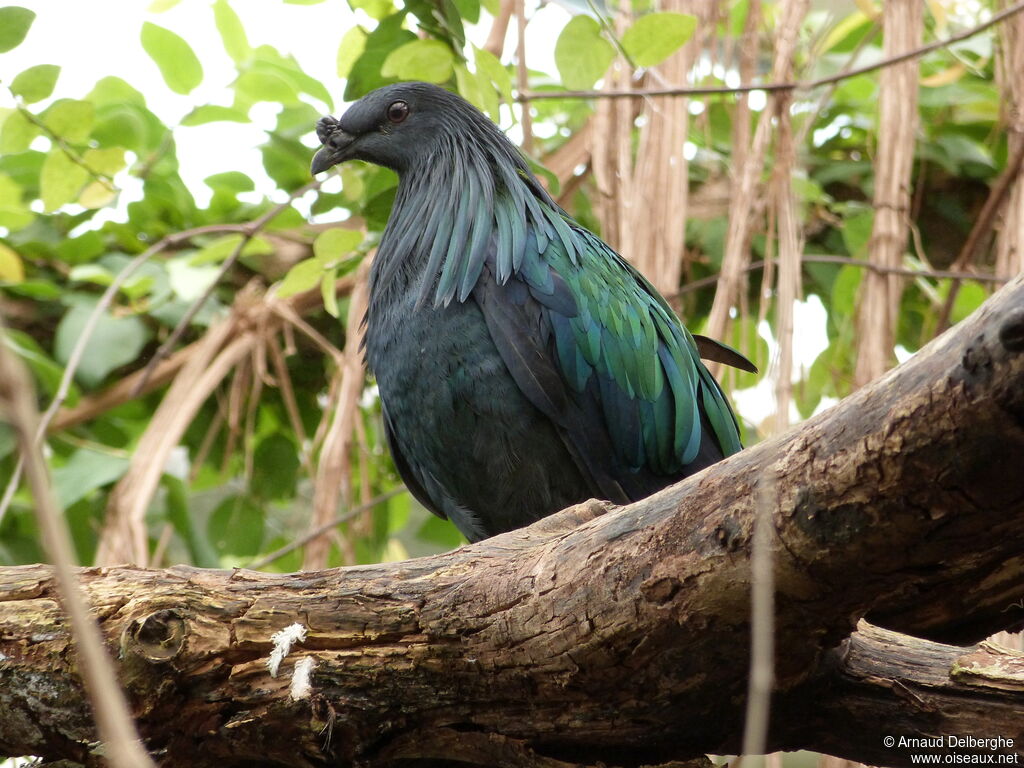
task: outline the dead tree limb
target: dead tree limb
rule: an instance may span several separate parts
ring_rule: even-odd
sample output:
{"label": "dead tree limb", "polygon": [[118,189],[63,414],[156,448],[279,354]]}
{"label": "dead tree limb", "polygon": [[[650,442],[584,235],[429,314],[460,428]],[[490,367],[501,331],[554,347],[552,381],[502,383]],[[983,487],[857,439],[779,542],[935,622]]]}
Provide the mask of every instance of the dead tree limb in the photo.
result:
{"label": "dead tree limb", "polygon": [[[154,572],[126,567],[82,570],[81,582],[121,663],[121,674],[146,744],[164,765],[412,766],[437,757],[498,766],[637,765],[686,759],[730,747],[740,731],[747,667],[750,535],[758,482],[772,476],[773,553],[776,577],[776,709],[770,737],[773,746],[825,748],[837,755],[897,766],[910,765],[906,751],[873,751],[884,735],[916,737],[937,727],[989,729],[958,736],[1024,738],[1019,654],[979,663],[972,679],[965,650],[853,632],[859,619],[943,642],[974,642],[993,631],[1022,625],[1024,610],[1024,276],[1018,277],[974,314],[895,371],[785,435],[754,447],[650,498],[621,509],[591,501],[526,528],[436,557],[383,565],[286,575],[176,568]],[[60,614],[49,567],[0,568],[0,754],[39,754],[95,763],[92,732],[65,618]],[[308,632],[286,657],[276,678],[266,670],[274,633],[295,622]],[[308,689],[295,669],[312,663]]]}

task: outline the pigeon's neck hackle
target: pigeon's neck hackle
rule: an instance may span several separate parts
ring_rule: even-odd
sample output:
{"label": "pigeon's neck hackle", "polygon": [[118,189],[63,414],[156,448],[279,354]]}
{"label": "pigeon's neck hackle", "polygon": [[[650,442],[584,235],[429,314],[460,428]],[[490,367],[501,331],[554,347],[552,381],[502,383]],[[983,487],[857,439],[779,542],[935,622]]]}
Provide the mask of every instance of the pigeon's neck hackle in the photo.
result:
{"label": "pigeon's neck hackle", "polygon": [[542,240],[560,239],[572,255],[574,251],[565,213],[550,197],[530,171],[521,153],[495,126],[480,115],[466,116],[436,137],[430,152],[424,152],[417,163],[402,171],[396,199],[375,260],[371,283],[371,303],[388,301],[394,291],[418,291],[418,306],[446,306],[454,300],[465,301],[479,279],[489,252],[496,255],[495,274],[501,284],[522,267],[525,252],[537,253]]}

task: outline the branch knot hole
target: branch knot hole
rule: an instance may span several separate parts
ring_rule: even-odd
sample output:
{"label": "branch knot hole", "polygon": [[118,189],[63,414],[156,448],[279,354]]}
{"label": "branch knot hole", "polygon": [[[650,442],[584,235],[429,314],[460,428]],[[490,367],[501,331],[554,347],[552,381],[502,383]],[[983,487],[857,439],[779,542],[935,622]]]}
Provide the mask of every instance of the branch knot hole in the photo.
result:
{"label": "branch knot hole", "polygon": [[169,661],[178,655],[182,649],[187,631],[186,623],[175,609],[164,609],[135,620],[126,628],[122,641],[122,648],[131,651],[150,662],[157,663]]}
{"label": "branch knot hole", "polygon": [[641,586],[642,593],[647,601],[661,605],[668,603],[678,592],[682,586],[679,580],[674,577],[664,577],[646,582]]}
{"label": "branch knot hole", "polygon": [[1016,307],[1008,313],[1001,326],[998,334],[1000,343],[1007,351],[1016,353],[1024,351],[1024,307]]}

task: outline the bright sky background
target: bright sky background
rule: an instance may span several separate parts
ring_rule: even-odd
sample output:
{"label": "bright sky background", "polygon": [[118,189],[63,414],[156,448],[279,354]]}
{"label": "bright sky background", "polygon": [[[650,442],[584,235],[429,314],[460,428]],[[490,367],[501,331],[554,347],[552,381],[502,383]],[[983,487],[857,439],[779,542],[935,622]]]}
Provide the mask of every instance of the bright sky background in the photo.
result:
{"label": "bright sky background", "polygon": [[[194,107],[201,104],[230,104],[231,94],[227,87],[236,75],[233,63],[225,52],[214,23],[210,0],[184,0],[166,12],[154,13],[140,0],[10,0],[36,11],[37,17],[24,43],[0,57],[0,80],[6,83],[26,67],[44,63],[60,65],[61,72],[52,98],[84,96],[100,78],[114,73],[144,93],[148,107],[169,125],[175,125]],[[353,13],[344,0],[332,0],[313,6],[288,5],[280,0],[234,0],[233,5],[243,20],[251,45],[271,44],[284,54],[293,54],[307,73],[321,81],[336,99],[335,113],[342,111],[343,81],[336,77],[336,57],[340,38],[357,20],[372,23],[362,12]],[[258,103],[250,112],[255,124],[215,123],[176,130],[182,178],[202,206],[211,194],[202,180],[213,173],[240,169],[256,181],[257,192],[281,201],[286,197],[265,174],[257,147],[264,139],[262,131],[273,124],[276,106]],[[200,58],[204,71],[203,83],[189,95],[174,94],[165,84],[156,66],[140,46],[140,29],[148,20],[182,35]],[[553,58],[555,38],[569,16],[564,9],[549,3],[531,18],[528,59],[529,67],[555,73]],[[827,344],[824,309],[816,298],[797,305],[796,365],[807,367]],[[751,422],[759,423],[774,410],[771,381],[766,375],[758,387],[734,394],[737,407]],[[122,173],[122,194],[116,207],[102,212],[97,221],[123,217],[126,204],[141,195],[141,184]],[[483,43],[489,27],[486,23],[468,33],[475,42]],[[11,106],[10,93],[0,87],[0,107]],[[514,25],[510,25],[505,51],[515,44]],[[311,131],[310,150],[316,145]]]}
{"label": "bright sky background", "polygon": [[[168,125],[176,125],[193,107],[203,104],[230,105],[232,94],[227,88],[237,74],[215,27],[210,0],[185,0],[161,14],[148,10],[154,4],[135,0],[8,0],[38,13],[26,40],[14,50],[0,56],[0,80],[7,82],[26,67],[43,63],[58,64],[62,69],[52,99],[84,96],[100,78],[114,73],[144,93],[148,107]],[[336,77],[336,59],[341,36],[359,20],[372,29],[374,22],[361,12],[353,13],[345,0],[331,0],[312,6],[291,5],[278,0],[234,0],[233,6],[243,20],[251,45],[270,44],[284,54],[293,54],[305,71],[322,82],[335,99],[336,112],[343,111],[344,81]],[[269,103],[256,104],[251,114],[256,124],[216,123],[178,129],[176,134],[182,177],[202,205],[211,194],[201,180],[208,175],[228,170],[241,170],[253,177],[261,194],[279,193],[262,170],[262,160],[256,146],[263,141],[262,129],[271,127],[276,108]],[[198,55],[204,68],[203,82],[192,93],[182,96],[171,91],[140,44],[140,31],[145,20],[167,28],[184,38]],[[546,71],[555,71],[553,60],[554,39],[569,16],[559,6],[548,5],[532,19],[530,34],[542,42],[529,48],[529,66]],[[480,44],[486,39],[489,23],[468,29],[472,39]],[[12,106],[9,92],[0,87],[0,106]],[[509,41],[514,45],[514,32],[510,28]]]}

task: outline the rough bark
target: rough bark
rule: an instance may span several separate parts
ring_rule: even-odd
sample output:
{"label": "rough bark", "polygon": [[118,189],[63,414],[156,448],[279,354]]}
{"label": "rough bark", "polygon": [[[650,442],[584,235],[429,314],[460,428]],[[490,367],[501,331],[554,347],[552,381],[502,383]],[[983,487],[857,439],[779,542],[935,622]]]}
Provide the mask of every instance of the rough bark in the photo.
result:
{"label": "rough bark", "polygon": [[[494,766],[644,765],[734,749],[742,726],[749,625],[749,544],[756,499],[770,499],[776,584],[776,706],[769,746],[819,748],[843,757],[901,766],[910,764],[907,750],[878,751],[883,735],[915,737],[948,727],[959,736],[1023,738],[1021,656],[980,647],[968,650],[854,629],[859,619],[946,642],[974,642],[995,630],[1020,626],[1024,615],[1024,284],[1022,275],[974,314],[895,371],[785,435],[742,452],[648,499],[621,509],[591,501],[518,531],[443,555],[394,564],[285,575],[176,568],[158,571],[129,568],[83,569],[81,579],[120,667],[144,739],[164,765],[272,765],[411,766],[436,757]],[[71,644],[48,567],[0,568],[0,754],[36,754],[96,762],[89,748],[92,733]],[[309,630],[272,679],[267,670],[272,634],[297,621]],[[307,656],[315,662],[309,694],[288,699],[295,663]],[[772,494],[753,492],[770,477]]]}

